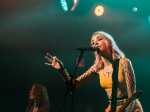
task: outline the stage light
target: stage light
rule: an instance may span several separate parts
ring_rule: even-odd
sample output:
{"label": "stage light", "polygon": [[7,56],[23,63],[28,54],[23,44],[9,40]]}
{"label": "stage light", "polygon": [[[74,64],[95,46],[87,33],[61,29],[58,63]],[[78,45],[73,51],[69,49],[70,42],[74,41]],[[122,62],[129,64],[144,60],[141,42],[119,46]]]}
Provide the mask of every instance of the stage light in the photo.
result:
{"label": "stage light", "polygon": [[62,7],[64,11],[68,11],[71,10],[72,6],[73,8],[74,2],[73,0],[60,0],[61,7]]}
{"label": "stage light", "polygon": [[95,11],[95,15],[98,16],[102,16],[104,12],[104,7],[102,6],[96,6]]}
{"label": "stage light", "polygon": [[68,9],[67,2],[64,0],[60,0],[61,5],[64,11],[67,11]]}
{"label": "stage light", "polygon": [[79,0],[74,0],[74,4],[72,8],[71,7],[71,11],[75,10],[75,9],[77,6],[79,2]]}
{"label": "stage light", "polygon": [[72,8],[72,13],[76,15],[77,16],[81,17],[87,14],[91,9],[95,3],[95,0],[74,0],[74,6]]}
{"label": "stage light", "polygon": [[132,11],[133,9],[133,12],[137,12],[138,10],[138,8],[137,7],[133,7]]}
{"label": "stage light", "polygon": [[68,12],[68,11],[76,15],[76,16],[80,16],[80,17],[85,15],[85,13],[86,15],[88,11],[89,12],[91,8],[92,8],[94,3],[95,3],[95,0],[60,0],[61,7],[62,7],[64,11]]}
{"label": "stage light", "polygon": [[148,20],[150,24],[150,16],[148,16]]}

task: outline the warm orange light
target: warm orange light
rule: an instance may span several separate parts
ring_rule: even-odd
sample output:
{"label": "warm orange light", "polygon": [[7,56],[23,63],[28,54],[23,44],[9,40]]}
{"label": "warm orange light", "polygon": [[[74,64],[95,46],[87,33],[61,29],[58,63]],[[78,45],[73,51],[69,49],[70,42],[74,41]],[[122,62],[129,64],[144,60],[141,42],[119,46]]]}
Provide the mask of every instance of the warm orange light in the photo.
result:
{"label": "warm orange light", "polygon": [[76,7],[79,1],[78,0],[74,0],[74,4],[72,8],[71,7],[71,11],[75,10]]}
{"label": "warm orange light", "polygon": [[104,8],[101,6],[97,6],[95,9],[95,15],[99,16],[103,15],[104,11]]}
{"label": "warm orange light", "polygon": [[79,0],[74,0],[74,4],[76,4],[78,1]]}

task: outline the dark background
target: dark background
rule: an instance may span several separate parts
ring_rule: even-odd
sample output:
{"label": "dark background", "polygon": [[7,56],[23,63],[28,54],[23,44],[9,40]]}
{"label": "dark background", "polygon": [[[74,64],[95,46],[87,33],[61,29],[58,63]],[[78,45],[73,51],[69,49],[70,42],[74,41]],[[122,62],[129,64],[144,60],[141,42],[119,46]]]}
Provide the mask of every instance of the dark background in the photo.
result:
{"label": "dark background", "polygon": [[[28,94],[29,89],[32,84],[37,83],[43,84],[47,88],[51,105],[51,112],[55,112],[57,111],[66,91],[66,87],[61,76],[57,70],[44,64],[47,60],[44,58],[47,52],[54,56],[57,56],[64,64],[69,73],[73,73],[75,65],[75,48],[89,46],[92,33],[99,30],[107,32],[113,36],[121,50],[122,50],[131,61],[135,72],[137,84],[137,90],[144,88],[144,92],[139,98],[145,112],[149,112],[149,96],[150,92],[149,87],[150,70],[149,66],[150,60],[150,23],[148,18],[150,10],[148,9],[150,3],[149,0],[139,0],[135,3],[130,0],[123,0],[119,2],[119,0],[110,1],[110,0],[104,1],[96,0],[95,5],[91,4],[89,11],[82,14],[78,13],[68,12],[63,11],[58,0],[1,0],[0,3],[0,65],[1,63],[0,72],[0,82],[1,84],[0,89],[0,112],[24,112],[27,106]],[[75,112],[103,112],[107,105],[107,98],[103,89],[99,85],[99,78],[96,77],[88,83],[77,90],[75,96]],[[83,56],[84,62],[84,67],[77,68],[76,76],[78,76],[88,69],[93,64],[94,56],[91,51],[86,51]],[[62,107],[61,112],[70,112],[71,108],[70,101],[71,95],[69,91]],[[105,7],[104,15],[99,17],[94,15],[94,6],[98,5],[98,3]],[[138,4],[139,8],[138,12],[133,12],[131,8],[134,4]],[[83,10],[86,6],[84,5],[78,8],[79,12]],[[87,109],[91,109],[94,111],[87,111]],[[77,57],[80,52],[77,52]]]}

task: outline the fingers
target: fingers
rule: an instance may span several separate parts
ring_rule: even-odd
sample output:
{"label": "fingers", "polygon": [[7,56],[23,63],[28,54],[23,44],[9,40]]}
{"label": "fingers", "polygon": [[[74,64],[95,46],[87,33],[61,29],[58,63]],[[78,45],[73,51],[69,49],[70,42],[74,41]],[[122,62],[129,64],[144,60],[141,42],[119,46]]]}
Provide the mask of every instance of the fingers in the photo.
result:
{"label": "fingers", "polygon": [[51,66],[53,65],[49,63],[45,63],[46,65]]}
{"label": "fingers", "polygon": [[53,60],[53,57],[48,53],[46,54],[49,59]]}
{"label": "fingers", "polygon": [[51,66],[57,69],[64,68],[63,63],[59,60],[58,60],[56,56],[51,56],[48,52],[45,57],[50,63],[45,63],[46,65]]}
{"label": "fingers", "polygon": [[49,62],[53,62],[51,61],[54,60],[54,59],[48,52],[45,57]]}
{"label": "fingers", "polygon": [[[53,62],[59,62],[59,60],[55,57],[57,56],[51,56],[48,52],[45,57],[48,61],[52,63]],[[52,65],[50,63],[46,65]]]}
{"label": "fingers", "polygon": [[49,59],[46,55],[45,58],[50,62],[53,60]]}
{"label": "fingers", "polygon": [[53,56],[53,58],[55,61],[59,61],[56,56]]}

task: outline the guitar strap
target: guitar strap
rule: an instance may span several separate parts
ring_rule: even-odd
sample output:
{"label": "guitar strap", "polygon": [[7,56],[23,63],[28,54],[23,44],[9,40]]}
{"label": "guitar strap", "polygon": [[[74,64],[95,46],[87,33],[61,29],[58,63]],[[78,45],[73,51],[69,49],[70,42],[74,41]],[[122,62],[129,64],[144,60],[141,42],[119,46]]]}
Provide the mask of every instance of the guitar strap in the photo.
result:
{"label": "guitar strap", "polygon": [[114,69],[112,76],[112,84],[113,82],[112,87],[112,94],[111,107],[111,112],[116,112],[117,98],[117,92],[118,78],[118,74],[119,60],[121,59],[117,59],[117,61],[116,59],[113,65],[113,71]]}

